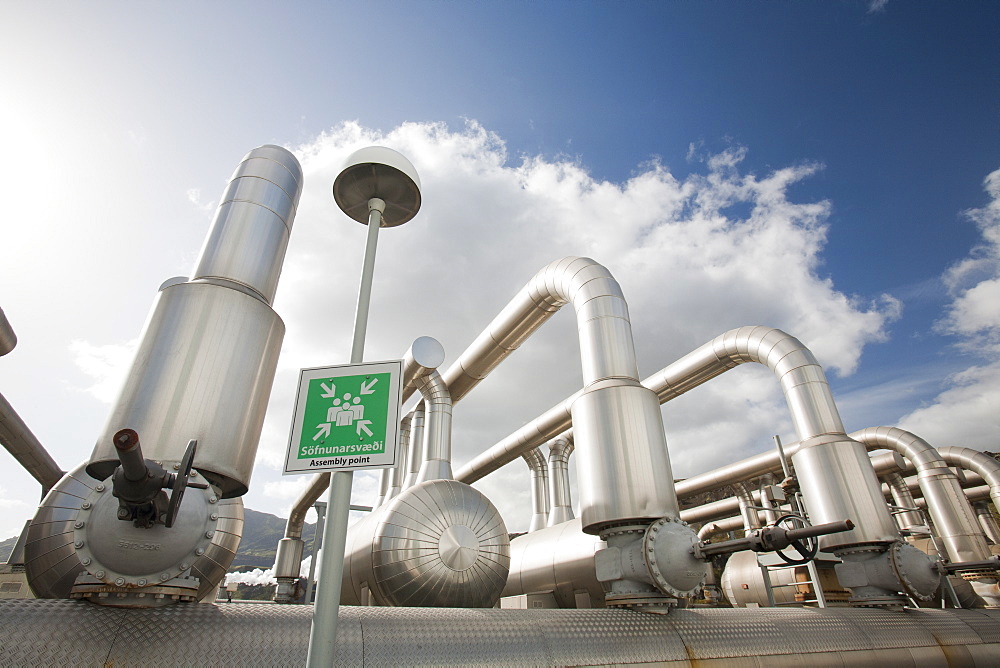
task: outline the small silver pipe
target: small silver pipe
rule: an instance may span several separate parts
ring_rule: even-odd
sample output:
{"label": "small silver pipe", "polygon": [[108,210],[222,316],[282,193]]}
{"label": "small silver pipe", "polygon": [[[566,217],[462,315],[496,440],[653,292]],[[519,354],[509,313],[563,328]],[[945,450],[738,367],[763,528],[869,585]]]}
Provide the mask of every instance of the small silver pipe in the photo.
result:
{"label": "small silver pipe", "polygon": [[416,484],[421,465],[424,459],[424,437],[425,401],[421,401],[412,410],[410,441],[407,453],[407,472],[401,488],[406,489]]}
{"label": "small silver pipe", "polygon": [[745,482],[741,481],[733,484],[731,486],[739,503],[740,513],[744,520],[744,527],[748,531],[762,527],[758,512],[754,507],[756,504],[749,487]]}
{"label": "small silver pipe", "polygon": [[574,449],[574,442],[570,430],[549,442],[548,473],[549,491],[549,505],[548,526],[552,526],[566,522],[574,518],[572,507],[568,460]]}
{"label": "small silver pipe", "polygon": [[[719,520],[737,514],[742,516],[741,501],[737,496],[733,496],[689,508],[683,509],[680,514],[680,519],[690,524],[694,524]],[[758,490],[751,490],[749,499],[744,499],[744,504],[749,501],[749,505],[759,505],[760,495]]]}
{"label": "small silver pipe", "polygon": [[391,499],[397,497],[402,490],[408,468],[409,452],[412,446],[411,441],[411,428],[414,411],[410,410],[400,421],[400,449],[399,458],[395,466],[390,471],[390,485],[387,497],[383,503],[387,503]]}
{"label": "small silver pipe", "polygon": [[403,357],[402,397],[401,402],[405,403],[419,388],[418,381],[429,375],[434,371],[444,362],[445,354],[444,348],[436,339],[426,336],[421,336],[414,340]]}
{"label": "small silver pipe", "polygon": [[[915,500],[902,476],[898,473],[889,473],[882,477],[889,489],[894,505],[900,508],[915,508]],[[926,525],[922,514],[916,511],[904,511],[895,513],[897,524],[901,530],[910,530]]]}
{"label": "small silver pipe", "polygon": [[316,474],[311,480],[308,486],[296,501],[290,511],[285,530],[285,538],[301,539],[302,532],[307,512],[313,507],[325,490],[330,486],[330,472]]}
{"label": "small silver pipe", "polygon": [[452,402],[450,393],[437,370],[433,370],[415,382],[424,399],[425,423],[423,438],[422,459],[416,480],[418,484],[428,480],[452,480],[453,476],[451,459],[452,441]]}
{"label": "small silver pipe", "polygon": [[528,529],[529,533],[545,527],[548,521],[548,474],[545,457],[537,447],[522,456],[529,468],[531,476],[531,494],[533,515]]}
{"label": "small silver pipe", "polygon": [[702,525],[698,532],[698,538],[702,541],[707,541],[713,536],[722,533],[726,533],[746,528],[743,516],[737,516],[709,522]]}
{"label": "small silver pipe", "polygon": [[43,497],[65,474],[44,448],[37,438],[2,394],[0,394],[0,442],[18,462],[42,487]]}
{"label": "small silver pipe", "polygon": [[1000,545],[1000,528],[987,503],[979,502],[973,505],[978,520],[988,540],[995,545]]}
{"label": "small silver pipe", "polygon": [[4,313],[2,308],[0,308],[0,357],[10,353],[16,347],[17,341],[16,335],[7,318]]}

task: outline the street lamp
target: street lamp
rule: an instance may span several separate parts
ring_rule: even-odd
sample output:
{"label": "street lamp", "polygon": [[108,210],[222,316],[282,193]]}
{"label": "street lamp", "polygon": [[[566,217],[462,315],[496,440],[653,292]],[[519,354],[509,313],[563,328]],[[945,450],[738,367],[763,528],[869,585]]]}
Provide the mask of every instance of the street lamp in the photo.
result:
{"label": "street lamp", "polygon": [[[410,221],[419,209],[421,202],[419,178],[413,166],[404,156],[389,148],[374,146],[361,149],[351,154],[333,184],[333,198],[345,214],[368,227],[351,354],[351,364],[363,363],[365,340],[379,227],[394,227]],[[328,518],[323,535],[323,544],[329,548],[323,550],[320,576],[323,582],[317,593],[310,635],[307,662],[311,668],[333,666],[335,656],[337,619],[341,594],[343,566],[353,475],[353,471],[334,471],[331,476],[327,505]]]}

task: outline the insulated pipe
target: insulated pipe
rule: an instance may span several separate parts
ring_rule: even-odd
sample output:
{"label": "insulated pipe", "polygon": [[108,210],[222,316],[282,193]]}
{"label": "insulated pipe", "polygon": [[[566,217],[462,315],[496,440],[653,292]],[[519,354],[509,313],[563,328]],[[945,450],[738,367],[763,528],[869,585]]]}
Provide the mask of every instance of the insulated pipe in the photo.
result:
{"label": "insulated pipe", "polygon": [[416,484],[423,460],[425,401],[421,402],[411,410],[412,415],[409,447],[407,453],[407,472],[401,488],[406,489]]}
{"label": "insulated pipe", "polygon": [[916,468],[922,494],[928,501],[929,512],[938,536],[943,540],[949,557],[954,562],[970,562],[988,559],[991,555],[973,511],[963,492],[956,476],[938,452],[928,443],[912,433],[893,427],[876,427],[853,432],[850,436],[870,448],[885,448],[897,451],[909,460]]}
{"label": "insulated pipe", "polygon": [[452,416],[452,401],[448,388],[437,371],[433,370],[415,382],[424,399],[423,405],[426,416],[423,438],[422,459],[418,472],[416,483],[440,479],[449,480],[453,479],[451,459]]}
{"label": "insulated pipe", "polygon": [[[882,477],[889,489],[894,505],[900,508],[916,508],[914,498],[902,476],[898,473],[889,473]],[[916,528],[925,526],[925,522],[921,513],[914,510],[907,510],[895,513],[897,524],[901,530],[912,530]]]}
{"label": "insulated pipe", "polygon": [[0,394],[0,442],[18,462],[42,487],[43,498],[65,473],[60,468],[2,394]]}
{"label": "insulated pipe", "polygon": [[2,308],[0,308],[0,356],[3,356],[11,352],[15,347],[17,343],[17,337],[4,313]]}
{"label": "insulated pipe", "polygon": [[740,514],[744,520],[744,526],[747,531],[755,529],[761,528],[761,522],[758,512],[752,507],[758,504],[753,497],[751,491],[746,483],[742,481],[735,483],[731,486],[739,503]]}
{"label": "insulated pipe", "polygon": [[549,442],[548,473],[549,513],[547,526],[561,524],[574,518],[571,502],[571,495],[568,464],[570,456],[574,449],[574,442],[570,431],[563,434]]}
{"label": "insulated pipe", "polygon": [[850,518],[857,527],[852,531],[824,536],[820,540],[822,548],[828,550],[859,543],[890,543],[899,539],[899,534],[881,495],[878,480],[863,446],[847,436],[822,369],[811,352],[795,338],[777,329],[762,327],[742,327],[723,334],[642,382],[654,391],[662,402],[672,399],[742,363],[755,362],[767,366],[779,379],[801,444],[791,458],[800,482],[807,510],[814,523],[822,524]]}
{"label": "insulated pipe", "polygon": [[[681,510],[680,517],[683,521],[692,524],[713,521],[728,517],[737,512],[742,517],[746,517],[742,511],[746,505],[757,505],[761,494],[756,490],[751,490],[747,498],[741,499],[736,496],[726,498]],[[750,523],[748,517],[743,528],[750,528],[745,525]]]}
{"label": "insulated pipe", "polygon": [[[454,402],[462,398],[559,308],[572,302],[577,317],[584,389],[570,407],[580,461],[582,523],[585,531],[597,534],[604,527],[629,521],[646,522],[664,517],[677,518],[678,507],[659,405],[654,394],[640,385],[627,306],[618,283],[605,268],[588,258],[568,257],[545,266],[512,300],[444,375]],[[472,481],[486,474],[498,459],[505,464],[560,432],[554,433],[523,449],[497,456],[495,447],[460,470],[459,480]]]}
{"label": "insulated pipe", "polygon": [[974,504],[973,507],[977,515],[977,518],[988,540],[995,545],[1000,545],[1000,526],[991,511],[988,504],[980,502]]}
{"label": "insulated pipe", "polygon": [[990,495],[996,508],[1000,511],[1000,462],[984,452],[962,447],[949,447],[939,448],[939,453],[946,462],[973,471],[981,476],[990,487]]}
{"label": "insulated pipe", "polygon": [[529,533],[545,527],[548,520],[548,476],[545,458],[539,449],[535,448],[521,456],[528,465],[531,475],[531,494],[533,514],[528,530]]}
{"label": "insulated pipe", "polygon": [[384,503],[397,496],[401,492],[406,475],[409,453],[411,446],[411,426],[414,413],[411,411],[406,414],[400,422],[400,454],[396,466],[390,469],[390,485],[387,498],[384,501]]}
{"label": "insulated pipe", "polygon": [[705,542],[715,535],[739,530],[746,528],[743,516],[737,516],[705,523],[698,531],[698,539]]}

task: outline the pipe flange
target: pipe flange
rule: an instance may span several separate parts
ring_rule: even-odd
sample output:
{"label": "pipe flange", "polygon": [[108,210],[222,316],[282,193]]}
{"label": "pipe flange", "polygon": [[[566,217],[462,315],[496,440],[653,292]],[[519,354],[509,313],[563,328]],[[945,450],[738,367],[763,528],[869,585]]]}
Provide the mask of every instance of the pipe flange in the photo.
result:
{"label": "pipe flange", "polygon": [[111,585],[85,572],[78,575],[70,595],[74,599],[86,599],[110,607],[143,608],[157,607],[177,602],[193,602],[197,599],[200,582],[198,578],[184,577],[175,578],[149,586],[139,588]]}
{"label": "pipe flange", "polygon": [[603,529],[600,533],[601,538],[606,541],[609,538],[620,536],[639,535],[643,534],[647,529],[647,525],[628,525],[626,526],[620,525],[612,528]]}
{"label": "pipe flange", "polygon": [[694,549],[700,541],[695,533],[680,518],[662,518],[649,525],[644,535],[642,548],[646,565],[653,582],[664,594],[682,598],[693,595],[703,584],[706,574],[706,563],[694,557]]}
{"label": "pipe flange", "polygon": [[118,519],[119,501],[112,494],[109,480],[96,486],[84,500],[74,523],[73,541],[77,556],[93,577],[113,587],[136,588],[158,585],[182,576],[211,546],[219,518],[214,505],[218,500],[216,493],[200,473],[192,472],[190,481],[206,484],[206,489],[189,488],[179,509],[177,520],[172,528],[157,524],[150,528],[137,528],[131,522]]}
{"label": "pipe flange", "polygon": [[639,592],[635,593],[606,594],[605,599],[606,606],[610,608],[624,608],[628,609],[657,607],[655,608],[668,609],[678,605],[678,599],[667,595],[648,592]]}
{"label": "pipe flange", "polygon": [[844,555],[868,553],[881,553],[887,551],[895,543],[883,542],[871,542],[869,543],[858,543],[845,546],[839,546],[831,552],[840,558]]}
{"label": "pipe flange", "polygon": [[[920,601],[928,601],[933,598],[939,582],[939,574],[935,572],[933,568],[928,568],[922,579],[915,569],[907,568],[908,557],[906,553],[912,550],[924,559],[924,564],[929,566],[926,562],[926,555],[922,552],[908,543],[898,541],[889,548],[889,562],[901,585],[905,594]],[[911,567],[917,564],[910,564]]]}

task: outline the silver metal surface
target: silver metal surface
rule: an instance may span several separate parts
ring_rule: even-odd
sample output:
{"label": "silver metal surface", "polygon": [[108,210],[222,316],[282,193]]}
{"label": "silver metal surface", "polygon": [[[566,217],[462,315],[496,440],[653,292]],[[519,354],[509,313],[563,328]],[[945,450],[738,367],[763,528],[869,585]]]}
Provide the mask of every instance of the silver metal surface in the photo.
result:
{"label": "silver metal surface", "polygon": [[17,341],[17,337],[2,308],[0,308],[0,357],[10,353],[16,347]]}
{"label": "silver metal surface", "polygon": [[916,511],[901,511],[902,508],[916,508],[914,498],[901,475],[897,473],[890,473],[882,476],[889,488],[894,504],[898,508],[894,513],[897,524],[901,530],[911,530],[918,527],[924,527],[926,523],[921,513]]}
{"label": "silver metal surface", "polygon": [[410,423],[409,444],[406,457],[406,473],[402,485],[403,490],[415,485],[424,457],[424,434],[425,402],[421,401],[411,411],[412,417]]}
{"label": "silver metal surface", "polygon": [[32,477],[41,484],[43,496],[53,487],[65,473],[46,451],[37,438],[2,394],[0,394],[0,442],[5,448]]}
{"label": "silver metal surface", "polygon": [[893,449],[908,459],[917,470],[919,483],[938,537],[943,540],[949,557],[953,562],[980,561],[991,556],[973,510],[963,492],[958,479],[938,452],[928,443],[912,433],[894,427],[876,427],[854,432],[849,436],[871,448],[878,447]]}
{"label": "silver metal surface", "polygon": [[[345,607],[341,612],[335,665],[486,666],[702,665],[722,667],[751,666],[993,666],[1000,662],[1000,618],[995,611],[957,610],[763,609],[681,609],[664,616],[628,610],[524,610],[392,609],[373,607]],[[78,602],[21,600],[0,603],[0,665],[229,666],[303,666],[312,610],[309,606],[279,606],[263,604],[190,604],[150,610],[112,610]]]}
{"label": "silver metal surface", "polygon": [[759,498],[755,500],[748,485],[744,482],[737,482],[731,486],[734,492],[739,505],[740,514],[744,521],[744,528],[748,530],[761,528],[762,524],[759,514],[755,507],[761,505]]}
{"label": "silver metal surface", "polygon": [[569,471],[569,459],[575,447],[571,433],[565,433],[549,442],[548,473],[549,512],[547,526],[553,526],[566,522],[574,518],[571,495]]}
{"label": "silver metal surface", "polygon": [[348,536],[341,596],[343,605],[365,604],[365,589],[379,606],[490,607],[497,602],[507,578],[510,563],[508,534],[500,514],[484,495],[467,485],[449,480],[433,480],[414,485],[352,526]]}
{"label": "silver metal surface", "polygon": [[605,595],[601,582],[597,580],[594,561],[595,552],[608,546],[601,538],[583,532],[580,518],[520,536],[511,541],[510,573],[502,593],[504,597],[550,591],[561,608],[576,608],[579,600],[578,595],[582,595],[591,607],[603,607]]}
{"label": "silver metal surface", "polygon": [[293,155],[285,149],[275,146],[263,146],[249,152],[237,168],[222,197],[215,218],[192,277],[192,281],[203,279],[218,279],[235,282],[252,290],[269,305],[273,300],[303,181],[301,168]]}
{"label": "silver metal surface", "polygon": [[403,364],[402,395],[401,401],[405,403],[417,389],[415,381],[429,374],[443,364],[445,357],[444,347],[436,339],[426,336],[421,336],[414,340],[402,358]]}
{"label": "silver metal surface", "polygon": [[264,302],[232,289],[210,284],[186,283],[168,287],[157,295],[129,373],[93,451],[87,471],[98,480],[109,477],[119,463],[111,440],[114,433],[125,426],[136,430],[141,437],[145,456],[156,461],[179,460],[189,439],[198,438],[199,444],[194,466],[221,489],[223,497],[239,496],[247,492],[285,327],[275,312]]}
{"label": "silver metal surface", "polygon": [[978,520],[986,538],[994,545],[1000,545],[1000,526],[990,510],[988,504],[980,502],[973,505]]}
{"label": "silver metal surface", "polygon": [[947,463],[967,469],[979,474],[990,488],[990,495],[996,508],[1000,512],[1000,462],[985,453],[968,448],[948,446],[940,448],[938,452]]}
{"label": "silver metal surface", "polygon": [[527,531],[530,533],[546,526],[548,521],[548,473],[546,460],[540,449],[536,448],[529,451],[522,456],[529,468],[531,480],[532,517]]}
{"label": "silver metal surface", "polygon": [[[211,490],[206,490],[205,505],[199,504],[198,490],[189,490],[182,505],[178,524],[171,530],[158,526],[129,541],[129,534],[141,531],[115,518],[112,532],[121,523],[125,529],[114,540],[102,542],[93,532],[109,531],[109,527],[94,522],[93,512],[101,513],[101,505],[94,503],[94,498],[109,497],[104,503],[114,506],[110,482],[96,481],[85,473],[83,463],[62,478],[44,498],[29,526],[25,548],[25,567],[32,590],[38,598],[67,598],[77,576],[89,566],[97,573],[102,562],[106,567],[98,579],[112,578],[112,570],[125,579],[138,581],[142,576],[139,572],[153,567],[165,566],[153,574],[159,583],[161,573],[167,572],[171,577],[181,571],[179,563],[186,561],[193,577],[199,578],[198,597],[203,598],[211,594],[227,572],[235,556],[242,533],[244,518],[242,500],[235,499],[211,501]],[[187,546],[175,530],[188,523],[192,512],[212,524],[212,535],[205,540],[205,532],[193,541],[199,544]],[[148,555],[180,550],[182,558],[165,565]],[[82,508],[89,502],[93,511]],[[196,549],[204,550],[203,554],[195,554]],[[143,557],[131,558],[137,553]]]}
{"label": "silver metal surface", "polygon": [[745,528],[744,518],[740,516],[707,522],[698,530],[698,538],[703,541],[706,541],[714,535],[741,530]]}
{"label": "silver metal surface", "polygon": [[423,434],[422,460],[416,479],[416,483],[440,479],[448,480],[453,479],[451,456],[452,432],[452,400],[448,389],[438,371],[433,370],[414,381],[424,399],[425,423]]}

